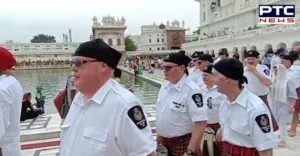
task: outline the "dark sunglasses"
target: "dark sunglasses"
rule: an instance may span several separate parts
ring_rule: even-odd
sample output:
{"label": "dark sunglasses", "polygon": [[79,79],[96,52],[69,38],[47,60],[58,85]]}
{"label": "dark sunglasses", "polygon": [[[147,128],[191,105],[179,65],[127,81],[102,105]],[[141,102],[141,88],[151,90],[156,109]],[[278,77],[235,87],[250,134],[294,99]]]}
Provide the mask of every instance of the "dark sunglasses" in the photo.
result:
{"label": "dark sunglasses", "polygon": [[200,65],[202,64],[202,61],[196,61],[197,64]]}
{"label": "dark sunglasses", "polygon": [[84,64],[94,62],[101,62],[97,60],[73,60],[72,59],[71,64],[77,66],[75,67],[80,67]]}

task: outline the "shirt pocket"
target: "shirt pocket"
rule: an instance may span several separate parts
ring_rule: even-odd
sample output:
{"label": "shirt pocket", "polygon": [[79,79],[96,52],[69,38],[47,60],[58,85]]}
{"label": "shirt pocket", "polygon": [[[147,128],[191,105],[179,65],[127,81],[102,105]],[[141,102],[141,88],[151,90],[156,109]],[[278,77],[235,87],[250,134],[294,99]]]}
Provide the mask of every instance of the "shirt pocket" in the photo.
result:
{"label": "shirt pocket", "polygon": [[65,122],[60,126],[61,129],[61,133],[60,134],[62,141],[63,139],[63,138],[67,137],[65,136],[70,129],[71,125],[70,123],[65,123]]}
{"label": "shirt pocket", "polygon": [[250,135],[250,128],[249,124],[248,124],[245,122],[243,122],[233,121],[230,126],[231,129],[235,132],[245,135]]}
{"label": "shirt pocket", "polygon": [[169,118],[171,123],[180,125],[185,124],[186,121],[188,117],[187,110],[187,106],[184,102],[184,99],[183,98],[178,100],[173,101],[173,99],[169,104],[170,118]]}
{"label": "shirt pocket", "polygon": [[85,127],[83,131],[83,136],[85,145],[88,147],[88,155],[97,155],[105,152],[106,149],[108,145],[107,142],[108,138],[108,134],[106,131],[99,129],[91,127]]}

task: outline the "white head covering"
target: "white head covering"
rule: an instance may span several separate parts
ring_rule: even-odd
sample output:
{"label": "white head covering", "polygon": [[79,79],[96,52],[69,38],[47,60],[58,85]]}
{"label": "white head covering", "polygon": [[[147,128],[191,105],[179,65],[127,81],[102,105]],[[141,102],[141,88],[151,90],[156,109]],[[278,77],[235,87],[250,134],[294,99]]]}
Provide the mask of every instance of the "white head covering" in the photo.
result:
{"label": "white head covering", "polygon": [[274,67],[276,67],[278,71],[276,76],[273,77],[273,81],[271,91],[272,91],[271,94],[273,100],[285,103],[287,102],[287,85],[288,79],[287,74],[287,70],[284,65],[280,64],[279,64]]}

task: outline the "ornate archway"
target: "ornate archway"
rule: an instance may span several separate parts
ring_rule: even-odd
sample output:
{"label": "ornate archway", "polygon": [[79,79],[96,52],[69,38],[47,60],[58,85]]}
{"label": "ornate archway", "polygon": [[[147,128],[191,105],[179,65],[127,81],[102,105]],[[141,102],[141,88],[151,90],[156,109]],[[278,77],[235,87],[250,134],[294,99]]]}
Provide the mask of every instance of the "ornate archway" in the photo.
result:
{"label": "ornate archway", "polygon": [[300,46],[300,41],[294,41],[291,46],[291,50],[292,49],[297,46]]}
{"label": "ornate archway", "polygon": [[273,50],[273,48],[272,44],[268,43],[269,44],[266,44],[264,49],[265,51],[272,50]]}
{"label": "ornate archway", "polygon": [[242,61],[243,63],[245,56],[246,51],[247,53],[247,48],[248,47],[244,46],[242,48],[241,46],[240,55],[240,61]]}

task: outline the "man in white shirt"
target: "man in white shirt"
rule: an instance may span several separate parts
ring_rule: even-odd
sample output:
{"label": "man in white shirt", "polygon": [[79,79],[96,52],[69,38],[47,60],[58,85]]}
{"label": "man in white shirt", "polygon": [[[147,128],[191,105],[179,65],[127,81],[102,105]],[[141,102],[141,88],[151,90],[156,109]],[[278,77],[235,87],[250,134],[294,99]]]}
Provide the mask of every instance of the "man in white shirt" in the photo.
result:
{"label": "man in white shirt", "polygon": [[199,148],[200,142],[206,125],[207,115],[206,111],[207,111],[206,107],[203,102],[203,96],[200,92],[200,88],[192,81],[187,78],[187,66],[190,61],[190,58],[186,56],[184,50],[179,52],[170,54],[164,61],[164,74],[167,81],[163,83],[160,89],[158,97],[157,106],[156,128],[157,134],[157,142],[168,148],[168,156],[201,156],[201,151]]}
{"label": "man in white shirt", "polygon": [[213,63],[213,59],[211,55],[207,54],[203,54],[199,56],[194,62],[196,65],[195,64],[195,68],[194,72],[190,73],[189,72],[188,78],[194,82],[201,88],[203,88],[205,86],[203,80],[203,70],[209,65]]}
{"label": "man in white shirt", "polygon": [[219,119],[219,108],[221,104],[226,98],[226,96],[222,94],[217,91],[217,87],[214,83],[213,79],[212,72],[213,65],[208,65],[203,71],[203,80],[205,84],[205,87],[201,90],[203,90],[204,100],[204,105],[207,105],[207,117],[208,115],[207,125],[203,139],[203,143],[202,147],[203,153],[204,156],[211,156],[220,155],[221,143],[220,141],[216,141],[216,134],[219,128],[220,128]]}
{"label": "man in white shirt", "polygon": [[22,88],[20,84],[12,75],[16,61],[12,54],[6,49],[0,47],[0,155],[7,156],[21,156],[20,139],[20,117],[23,93],[22,92]]}
{"label": "man in white shirt", "polygon": [[221,60],[229,57],[229,54],[227,48],[222,48],[219,52],[218,57],[214,62],[214,64]]}
{"label": "man in white shirt", "polygon": [[141,105],[137,98],[131,92],[124,88],[118,83],[112,79],[114,72],[121,57],[121,53],[112,48],[100,39],[94,40],[82,43],[75,52],[72,69],[74,73],[75,80],[74,83],[79,92],[75,96],[68,114],[64,122],[61,126],[62,131],[61,133],[60,156],[147,156],[145,155],[155,156],[156,144],[152,137],[151,129]]}
{"label": "man in white shirt", "polygon": [[[258,64],[259,59],[259,52],[255,50],[251,50],[246,53],[246,66],[244,69],[244,74],[245,76],[248,80],[248,84],[245,85],[246,90],[247,89],[262,99],[269,108],[269,104],[267,96],[269,92],[269,87],[272,83],[272,82],[270,78],[270,71],[268,67],[266,65]],[[271,112],[273,126],[275,131],[279,129],[279,127],[274,117]]]}
{"label": "man in white shirt", "polygon": [[222,156],[272,156],[273,150],[277,146],[278,140],[273,131],[273,127],[271,123],[271,116],[270,111],[261,99],[243,87],[243,83],[247,83],[247,78],[243,74],[243,66],[241,62],[232,58],[222,60],[215,64],[212,73],[219,92],[227,96],[227,99],[220,105],[219,111],[221,130],[220,128],[216,136],[223,141]]}
{"label": "man in white shirt", "polygon": [[199,70],[199,66],[196,62],[198,59],[200,55],[205,54],[203,52],[199,51],[195,51],[191,56],[191,63],[195,64],[194,65],[194,66],[188,69],[189,73],[189,74],[193,74],[195,72]]}
{"label": "man in white shirt", "polygon": [[296,136],[296,129],[299,122],[300,104],[300,99],[299,101],[300,95],[300,66],[298,66],[293,64],[297,57],[293,57],[293,54],[289,53],[291,54],[283,56],[282,63],[286,68],[287,70],[287,76],[288,78],[293,80],[296,90],[298,98],[294,107],[295,109],[294,113],[293,114],[291,125],[291,129],[289,131],[289,135],[292,137]]}

